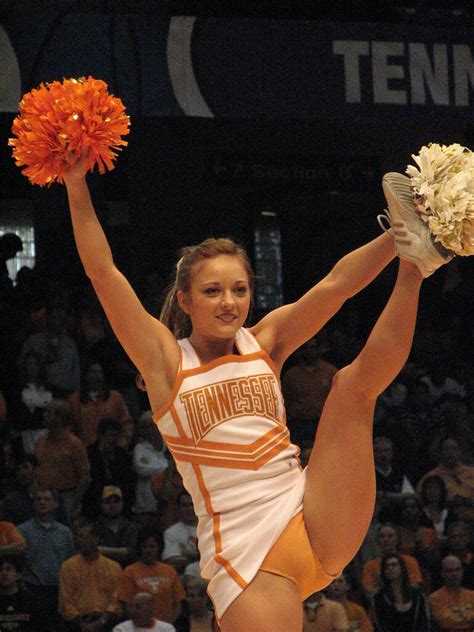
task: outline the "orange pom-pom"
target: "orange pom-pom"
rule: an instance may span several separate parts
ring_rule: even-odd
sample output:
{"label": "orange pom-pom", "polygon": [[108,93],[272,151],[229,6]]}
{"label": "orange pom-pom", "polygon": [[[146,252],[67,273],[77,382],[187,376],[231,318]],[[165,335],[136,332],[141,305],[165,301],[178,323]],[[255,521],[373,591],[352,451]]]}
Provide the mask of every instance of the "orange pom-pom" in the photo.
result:
{"label": "orange pom-pom", "polygon": [[129,144],[121,137],[129,133],[130,120],[120,99],[108,93],[106,82],[91,77],[85,78],[76,79],[66,79],[44,84],[24,95],[20,103],[20,113],[13,122],[12,131],[16,138],[9,138],[9,144],[13,149],[13,156],[18,167],[26,166],[22,171],[33,184],[48,185],[55,181],[62,183],[64,174],[83,155],[87,155],[86,170],[92,170],[96,163],[101,174],[114,168],[114,160],[122,146]]}

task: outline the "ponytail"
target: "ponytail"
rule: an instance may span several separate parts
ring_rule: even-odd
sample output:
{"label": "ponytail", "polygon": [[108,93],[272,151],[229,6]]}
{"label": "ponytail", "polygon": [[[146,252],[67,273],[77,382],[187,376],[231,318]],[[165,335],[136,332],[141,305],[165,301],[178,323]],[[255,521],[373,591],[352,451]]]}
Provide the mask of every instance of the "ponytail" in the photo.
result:
{"label": "ponytail", "polygon": [[186,338],[191,334],[192,328],[191,321],[188,314],[183,311],[180,306],[177,299],[177,293],[178,289],[176,280],[168,289],[160,314],[160,319],[163,324],[167,326],[177,339]]}

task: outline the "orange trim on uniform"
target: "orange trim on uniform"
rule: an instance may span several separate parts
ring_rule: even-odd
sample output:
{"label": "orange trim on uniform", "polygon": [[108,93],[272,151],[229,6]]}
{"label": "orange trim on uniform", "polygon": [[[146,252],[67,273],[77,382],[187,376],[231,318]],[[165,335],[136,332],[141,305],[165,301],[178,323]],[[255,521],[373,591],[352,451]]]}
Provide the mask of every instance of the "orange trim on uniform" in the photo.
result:
{"label": "orange trim on uniform", "polygon": [[160,420],[168,411],[171,407],[177,395],[183,381],[183,372],[181,371],[176,375],[176,380],[166,403],[153,413],[152,417],[154,421],[157,425]]}
{"label": "orange trim on uniform", "polygon": [[211,459],[216,458],[226,462],[234,461],[235,462],[243,462],[247,463],[260,461],[271,450],[277,445],[280,445],[280,452],[285,446],[286,441],[289,446],[289,440],[285,435],[280,435],[267,443],[266,445],[256,451],[249,453],[240,454],[229,452],[220,453],[218,450],[213,452],[196,450],[192,448],[188,449],[169,444],[168,447],[173,453],[181,457],[181,460],[185,460],[189,456],[195,455],[198,458],[207,458]]}
{"label": "orange trim on uniform", "polygon": [[248,444],[236,444],[202,439],[197,446],[193,438],[187,436],[177,437],[166,434],[162,435],[165,441],[173,446],[179,447],[183,449],[190,448],[199,450],[203,452],[217,452],[242,453],[249,454],[255,452],[272,440],[277,436],[289,436],[288,429],[283,426],[277,425],[266,433],[261,437],[253,442]]}
{"label": "orange trim on uniform", "polygon": [[284,433],[274,438],[261,448],[251,453],[236,458],[232,458],[221,456],[215,456],[208,451],[201,451],[196,448],[184,448],[176,447],[164,437],[168,448],[176,460],[202,465],[217,467],[254,470],[257,470],[274,457],[288,447],[291,443],[287,433]]}
{"label": "orange trim on uniform", "polygon": [[262,357],[267,363],[270,367],[277,378],[278,382],[280,381],[279,378],[278,372],[276,366],[271,357],[268,353],[264,350],[254,334],[249,330],[251,329],[246,329],[247,333],[249,333],[253,338],[258,346],[260,347],[261,351],[260,351],[263,355]]}
{"label": "orange trim on uniform", "polygon": [[[172,417],[177,429],[180,436],[180,440],[185,442],[189,439],[188,438],[183,427],[180,419],[175,408],[174,403],[172,403],[169,408],[170,413]],[[164,439],[164,435],[162,435],[163,437]]]}
{"label": "orange trim on uniform", "polygon": [[223,566],[227,572],[236,583],[243,589],[247,588],[248,584],[232,566],[230,562],[226,560],[219,555],[215,555],[214,558],[217,562]]}
{"label": "orange trim on uniform", "polygon": [[193,465],[193,469],[195,473],[199,488],[204,499],[205,505],[209,515],[213,515],[214,512],[210,495],[206,487],[201,471],[197,465]]}
{"label": "orange trim on uniform", "polygon": [[220,532],[220,514],[213,512],[211,497],[206,487],[202,473],[197,465],[193,465],[193,469],[195,473],[197,481],[207,509],[209,514],[213,516],[213,534],[215,545],[216,553],[214,556],[215,561],[222,565],[231,577],[241,588],[245,589],[248,584],[233,567],[231,563],[220,555],[222,551],[222,540]]}

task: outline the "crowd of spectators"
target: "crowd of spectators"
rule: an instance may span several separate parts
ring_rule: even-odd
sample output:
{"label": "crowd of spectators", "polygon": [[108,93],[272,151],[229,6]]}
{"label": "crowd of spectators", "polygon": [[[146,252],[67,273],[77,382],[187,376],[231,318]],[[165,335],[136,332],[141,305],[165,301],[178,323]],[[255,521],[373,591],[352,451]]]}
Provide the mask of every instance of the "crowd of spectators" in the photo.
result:
{"label": "crowd of spectators", "polygon": [[[141,627],[154,631],[217,630],[204,579],[200,578],[195,513],[189,496],[154,423],[144,393],[137,387],[135,371],[121,350],[97,302],[88,289],[47,292],[27,274],[28,286],[12,286],[0,306],[0,323],[5,351],[0,360],[0,629],[39,632],[125,632]],[[377,498],[372,523],[361,549],[344,573],[323,592],[311,596],[304,604],[304,630],[376,630],[380,632],[400,630],[474,630],[474,370],[460,344],[462,324],[454,325],[449,337],[445,331],[429,330],[416,333],[421,340],[399,377],[378,400],[375,419],[374,445]],[[336,325],[295,353],[282,374],[282,388],[287,405],[287,419],[294,441],[301,446],[301,462],[306,464],[317,429],[317,421],[333,375],[358,347],[354,328]]]}

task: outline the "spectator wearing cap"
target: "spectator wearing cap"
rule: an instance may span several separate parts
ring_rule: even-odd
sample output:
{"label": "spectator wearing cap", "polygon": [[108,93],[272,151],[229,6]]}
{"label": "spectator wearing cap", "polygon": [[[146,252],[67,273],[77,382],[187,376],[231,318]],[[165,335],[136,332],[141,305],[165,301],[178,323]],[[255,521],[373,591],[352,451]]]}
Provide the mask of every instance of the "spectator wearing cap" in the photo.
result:
{"label": "spectator wearing cap", "polygon": [[60,496],[62,504],[70,521],[80,512],[81,501],[90,479],[90,468],[87,453],[83,443],[69,430],[70,418],[69,404],[63,400],[53,400],[48,405],[45,411],[45,420],[48,430],[47,434],[39,439],[35,449],[35,455],[39,462],[38,478],[39,483],[57,491]]}
{"label": "spectator wearing cap", "polygon": [[99,549],[99,534],[96,526],[92,523],[79,519],[75,523],[74,532],[76,547],[78,554],[63,563],[60,572],[59,607],[59,613],[67,623],[70,630],[104,632],[111,629],[118,621],[122,609],[117,599],[117,592],[122,572],[120,565],[116,562],[100,554]]}
{"label": "spectator wearing cap", "polygon": [[128,606],[128,611],[131,619],[121,623],[114,628],[112,632],[138,632],[142,630],[146,630],[146,632],[176,632],[175,626],[157,619],[153,616],[154,600],[153,595],[146,592],[138,592],[132,599]]}
{"label": "spectator wearing cap", "polygon": [[152,594],[154,603],[153,615],[156,619],[169,623],[173,623],[180,612],[180,605],[185,597],[185,592],[180,580],[174,568],[160,561],[160,556],[163,549],[163,538],[160,532],[151,526],[141,531],[138,541],[139,560],[124,569],[118,594],[121,602],[128,606],[138,592],[146,592]]}
{"label": "spectator wearing cap", "polygon": [[15,632],[42,632],[38,624],[39,614],[39,606],[30,592],[21,587],[21,574],[23,561],[21,557],[14,556],[0,558],[0,630]]}
{"label": "spectator wearing cap", "polygon": [[57,615],[59,573],[62,563],[74,553],[74,544],[71,530],[54,519],[58,504],[54,490],[41,488],[36,491],[33,499],[35,514],[33,518],[20,525],[18,529],[26,543],[25,562],[23,577],[27,587],[42,605],[42,616],[44,620],[45,630],[53,630]]}
{"label": "spectator wearing cap", "polygon": [[97,527],[99,535],[99,550],[101,554],[116,561],[123,566],[132,563],[136,557],[136,548],[139,531],[138,525],[124,517],[123,512],[123,496],[122,491],[118,486],[108,485],[103,488],[101,504],[101,511],[97,523]]}
{"label": "spectator wearing cap", "polygon": [[132,456],[126,450],[119,445],[122,428],[121,422],[112,418],[102,418],[99,423],[97,430],[98,440],[86,449],[90,465],[90,483],[83,499],[83,514],[91,519],[95,519],[100,510],[102,491],[104,485],[112,485],[120,487],[123,497],[123,511],[126,516],[130,516],[135,496],[136,474],[133,468]]}

